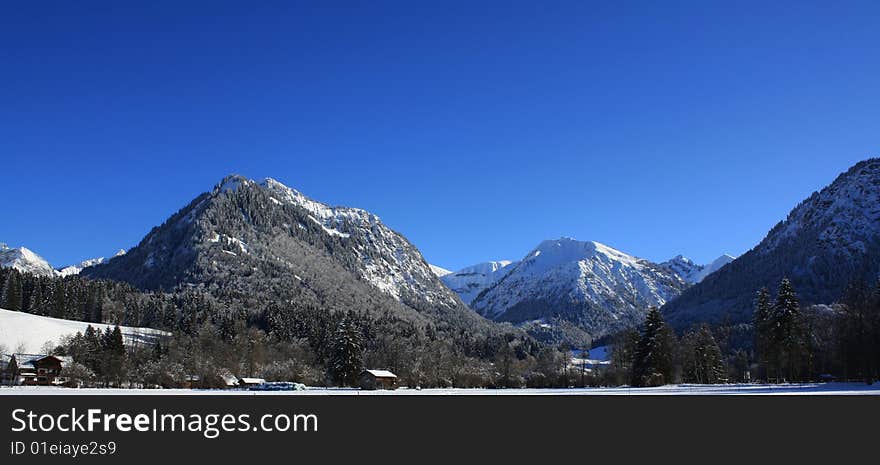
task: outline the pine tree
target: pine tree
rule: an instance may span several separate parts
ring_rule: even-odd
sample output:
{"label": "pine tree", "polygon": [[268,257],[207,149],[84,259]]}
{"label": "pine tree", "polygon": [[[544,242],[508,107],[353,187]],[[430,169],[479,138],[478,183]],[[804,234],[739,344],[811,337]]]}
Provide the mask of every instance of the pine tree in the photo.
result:
{"label": "pine tree", "polygon": [[773,333],[773,311],[771,301],[770,291],[765,287],[758,290],[755,302],[755,308],[753,316],[753,324],[755,336],[755,348],[760,365],[763,369],[766,376],[769,376],[769,366],[770,362],[776,359]]}
{"label": "pine tree", "polygon": [[644,329],[637,346],[633,367],[633,386],[651,386],[662,385],[673,381],[674,355],[675,342],[674,334],[664,321],[657,307],[651,307],[646,318]]}
{"label": "pine tree", "polygon": [[33,314],[43,315],[43,307],[45,304],[45,298],[43,292],[43,285],[41,281],[37,281],[34,286],[33,292],[31,296],[29,307],[29,312]]}
{"label": "pine tree", "polygon": [[615,335],[611,351],[611,360],[609,374],[614,385],[627,384],[633,384],[633,365],[635,358],[636,351],[640,337],[638,330],[634,329],[629,329]]}
{"label": "pine tree", "polygon": [[706,384],[715,384],[725,380],[725,367],[721,351],[710,328],[704,324],[696,332],[691,332],[684,337],[683,376],[686,382]]}
{"label": "pine tree", "polygon": [[803,361],[804,355],[799,302],[794,289],[789,279],[785,278],[780,284],[777,294],[777,298],[772,310],[773,338],[773,343],[776,347],[776,360],[777,370],[791,379],[799,379],[800,365]]}
{"label": "pine tree", "polygon": [[82,363],[98,375],[102,374],[101,357],[103,353],[100,333],[89,324],[83,334],[83,358]]}
{"label": "pine tree", "polygon": [[360,336],[357,331],[347,320],[343,320],[338,326],[331,343],[331,359],[329,365],[330,378],[339,386],[356,386],[363,364],[362,346]]}

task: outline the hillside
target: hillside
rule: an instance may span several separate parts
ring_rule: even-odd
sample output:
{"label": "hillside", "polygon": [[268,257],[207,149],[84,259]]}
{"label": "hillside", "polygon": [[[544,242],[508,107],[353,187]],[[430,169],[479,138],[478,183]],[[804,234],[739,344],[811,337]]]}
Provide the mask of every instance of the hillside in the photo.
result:
{"label": "hillside", "polygon": [[772,289],[785,277],[790,278],[803,304],[824,304],[836,302],[850,283],[857,280],[874,282],[880,274],[880,159],[869,159],[856,164],[819,192],[815,192],[792,210],[785,220],[776,225],[756,247],[709,276],[663,308],[664,315],[677,327],[683,328],[697,322],[719,322],[726,318],[733,322],[751,321],[753,296],[764,285]]}
{"label": "hillside", "polygon": [[[96,329],[102,331],[114,327],[111,325],[53,318],[15,311],[0,309],[0,346],[4,347],[4,353],[18,352],[29,353],[38,353],[47,342],[56,345],[66,336],[71,336],[84,331],[90,325]],[[153,344],[157,338],[171,333],[148,328],[120,326],[125,342],[130,345],[141,344]]]}

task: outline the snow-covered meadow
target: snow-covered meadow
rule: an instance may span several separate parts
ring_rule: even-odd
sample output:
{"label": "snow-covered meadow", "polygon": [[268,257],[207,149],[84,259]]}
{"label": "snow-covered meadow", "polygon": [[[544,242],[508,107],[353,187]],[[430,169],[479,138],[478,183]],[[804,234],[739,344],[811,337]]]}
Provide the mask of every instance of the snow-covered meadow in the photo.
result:
{"label": "snow-covered meadow", "polygon": [[[103,332],[110,325],[52,318],[22,312],[0,309],[0,346],[9,352],[39,353],[42,347],[47,343],[58,344],[66,336],[72,336],[79,332],[83,332],[90,325]],[[145,343],[151,343],[159,336],[167,333],[154,329],[120,326],[126,344]]]}
{"label": "snow-covered meadow", "polygon": [[748,395],[764,396],[769,395],[880,395],[880,382],[870,386],[862,383],[804,383],[770,385],[762,384],[689,385],[685,384],[646,388],[617,387],[613,388],[531,389],[415,389],[403,388],[392,391],[367,391],[356,389],[332,388],[309,388],[302,391],[201,390],[175,389],[76,389],[41,386],[21,386],[0,388],[0,395],[195,395],[252,396],[277,396],[281,395],[306,396],[460,396],[586,396],[699,395],[707,396]]}

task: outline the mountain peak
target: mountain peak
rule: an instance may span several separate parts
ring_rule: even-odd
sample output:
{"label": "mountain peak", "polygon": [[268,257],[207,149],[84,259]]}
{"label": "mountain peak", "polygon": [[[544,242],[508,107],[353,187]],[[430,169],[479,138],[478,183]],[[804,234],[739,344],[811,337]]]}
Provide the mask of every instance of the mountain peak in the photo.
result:
{"label": "mountain peak", "polygon": [[249,179],[243,176],[236,174],[230,174],[223,178],[215,187],[214,192],[223,192],[236,191],[241,185],[250,183],[254,182]]}
{"label": "mountain peak", "polygon": [[12,268],[20,271],[42,276],[55,276],[55,271],[46,260],[26,247],[12,248],[6,247],[0,249],[0,267]]}
{"label": "mountain peak", "polygon": [[516,323],[559,319],[575,325],[593,336],[600,336],[629,325],[640,323],[649,306],[659,306],[678,296],[686,284],[677,274],[665,268],[621,251],[596,241],[581,241],[568,237],[543,241],[515,266],[511,266],[502,278],[477,296],[472,305],[477,312],[491,319]]}
{"label": "mountain peak", "polygon": [[[418,250],[402,236],[381,223],[378,217],[363,210],[345,207],[333,207],[312,199],[272,178],[258,182],[233,173],[217,184],[212,193],[202,194],[151,232],[134,248],[124,255],[85,272],[85,276],[121,280],[145,290],[166,289],[199,285],[224,279],[235,280],[242,274],[249,285],[264,286],[250,281],[262,272],[274,279],[285,273],[297,282],[296,276],[305,279],[309,274],[335,276],[327,280],[346,279],[357,281],[352,289],[368,284],[383,294],[414,308],[442,309],[457,312],[464,307],[457,297],[441,284]],[[340,267],[349,275],[339,278]]]}
{"label": "mountain peak", "polygon": [[603,257],[607,261],[619,261],[634,264],[642,260],[638,258],[596,241],[580,241],[570,237],[564,237],[554,240],[546,240],[540,243],[523,261],[535,261],[550,266],[562,263],[579,261],[599,256]]}
{"label": "mountain peak", "polygon": [[446,274],[441,276],[441,281],[460,296],[465,303],[471,304],[479,294],[496,283],[515,267],[518,262],[507,260],[500,260],[480,263],[466,267],[454,272]]}

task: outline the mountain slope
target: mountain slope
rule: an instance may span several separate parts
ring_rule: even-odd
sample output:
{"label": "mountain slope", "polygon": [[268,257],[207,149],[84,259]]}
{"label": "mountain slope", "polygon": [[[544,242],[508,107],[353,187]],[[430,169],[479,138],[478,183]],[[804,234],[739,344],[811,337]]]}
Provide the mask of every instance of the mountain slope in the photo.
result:
{"label": "mountain slope", "polygon": [[403,237],[383,224],[377,216],[360,209],[329,206],[311,199],[273,179],[257,182],[238,176],[228,176],[210,192],[202,194],[160,226],[153,229],[136,247],[104,264],[83,270],[83,276],[124,281],[144,290],[202,289],[254,308],[264,307],[266,302],[289,301],[295,305],[342,311],[366,311],[376,315],[388,312],[415,322],[424,323],[426,314],[432,322],[460,326],[485,327],[489,323],[472,313],[456,295],[442,284],[416,248]]}
{"label": "mountain slope", "polygon": [[10,248],[5,244],[0,244],[0,267],[16,269],[21,272],[25,272],[40,276],[55,276],[55,271],[47,261],[32,251],[24,247],[14,248]]}
{"label": "mountain slope", "polygon": [[[106,261],[105,257],[96,257],[98,258],[88,259],[83,261],[75,265],[68,265],[57,270],[57,274],[62,277],[77,275],[85,268],[92,267],[103,263]],[[113,257],[124,255],[127,252],[123,249],[120,249]]]}
{"label": "mountain slope", "polygon": [[460,296],[464,302],[471,304],[478,295],[485,290],[493,285],[507,274],[518,262],[504,260],[500,261],[492,261],[478,264],[467,267],[452,273],[448,273],[440,277],[441,281]]}
{"label": "mountain slope", "polygon": [[660,264],[661,266],[666,268],[678,275],[685,281],[690,284],[694,284],[700,282],[707,276],[715,272],[727,264],[733,261],[735,257],[725,254],[706,265],[700,265],[681,255]]}
{"label": "mountain slope", "polygon": [[727,316],[734,322],[750,321],[752,312],[752,301],[757,290],[765,285],[773,289],[785,276],[791,279],[803,304],[833,303],[840,298],[846,286],[855,279],[876,280],[880,271],[880,159],[869,159],[855,165],[819,192],[815,192],[791,211],[785,220],[776,225],[756,247],[709,276],[662,309],[672,323],[681,328],[696,322],[718,322]]}
{"label": "mountain slope", "polygon": [[452,271],[446,269],[435,265],[429,264],[429,266],[434,274],[439,278],[443,278],[442,277],[452,273]]}
{"label": "mountain slope", "polygon": [[[72,336],[79,332],[84,332],[89,325],[100,331],[104,331],[108,328],[112,329],[113,325],[93,323],[40,316],[18,311],[0,309],[0,344],[10,351],[30,353],[38,353],[47,342],[57,346],[65,336]],[[147,328],[120,326],[126,344],[154,344],[159,337],[171,335],[168,332]]]}
{"label": "mountain slope", "polygon": [[665,268],[645,260],[629,255],[597,242],[583,242],[568,238],[543,242],[510,270],[505,276],[475,299],[471,306],[481,314],[491,319],[516,323],[557,318],[574,323],[595,337],[642,322],[649,306],[660,306],[678,296],[687,285],[679,276]]}

